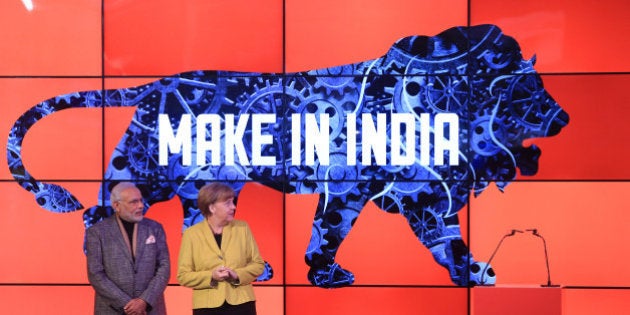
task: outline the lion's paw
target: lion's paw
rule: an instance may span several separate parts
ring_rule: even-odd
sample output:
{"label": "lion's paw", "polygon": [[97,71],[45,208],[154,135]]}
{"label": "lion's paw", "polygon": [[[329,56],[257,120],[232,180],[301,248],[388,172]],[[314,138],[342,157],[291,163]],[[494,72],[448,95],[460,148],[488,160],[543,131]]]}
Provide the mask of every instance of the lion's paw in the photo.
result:
{"label": "lion's paw", "polygon": [[340,267],[337,263],[327,264],[324,268],[311,267],[308,273],[308,279],[313,285],[324,288],[337,288],[351,285],[354,281],[354,277],[353,273]]}
{"label": "lion's paw", "polygon": [[469,285],[473,286],[476,285],[494,285],[496,282],[496,275],[492,267],[488,264],[484,262],[474,262],[474,261],[470,264],[469,277]]}

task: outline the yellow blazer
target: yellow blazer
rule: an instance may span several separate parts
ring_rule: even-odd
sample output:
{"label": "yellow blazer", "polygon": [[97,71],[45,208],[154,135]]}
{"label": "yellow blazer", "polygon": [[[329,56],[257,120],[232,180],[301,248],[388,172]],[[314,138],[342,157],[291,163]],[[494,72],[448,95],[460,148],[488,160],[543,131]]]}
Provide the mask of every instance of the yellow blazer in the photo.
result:
{"label": "yellow blazer", "polygon": [[[220,249],[206,220],[204,220],[189,228],[183,233],[179,255],[177,278],[180,284],[193,289],[193,309],[219,307],[226,301],[230,304],[235,305],[255,300],[253,288],[251,284],[264,270],[264,262],[259,253],[257,244],[247,223],[239,220],[234,220],[222,229],[222,247]],[[211,287],[212,271],[219,266],[225,266],[234,270],[238,275],[240,283],[235,285],[221,280],[216,287]]]}

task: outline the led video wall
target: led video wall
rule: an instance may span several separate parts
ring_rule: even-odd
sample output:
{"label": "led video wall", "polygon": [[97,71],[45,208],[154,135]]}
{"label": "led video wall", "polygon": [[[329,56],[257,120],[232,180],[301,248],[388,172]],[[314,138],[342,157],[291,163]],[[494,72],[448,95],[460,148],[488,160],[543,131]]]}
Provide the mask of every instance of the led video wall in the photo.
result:
{"label": "led video wall", "polygon": [[[134,1],[58,1],[54,3],[13,0],[0,5],[3,28],[0,55],[0,113],[6,153],[0,160],[0,199],[5,206],[1,223],[0,301],[16,314],[34,314],[53,307],[71,315],[91,313],[93,292],[87,281],[83,240],[85,229],[112,214],[108,194],[114,182],[133,181],[142,189],[148,216],[164,224],[171,254],[172,276],[165,295],[170,314],[190,314],[191,291],[178,285],[175,275],[182,230],[203,220],[195,202],[199,187],[214,180],[229,183],[238,193],[236,218],[248,221],[268,268],[255,284],[258,314],[418,314],[470,314],[475,285],[561,285],[563,314],[593,314],[594,310],[614,313],[629,306],[630,278],[623,249],[630,239],[625,232],[629,172],[622,166],[630,154],[625,116],[630,113],[626,88],[630,82],[624,35],[630,29],[624,1],[611,0],[580,6],[564,3],[500,1],[318,1],[260,1],[246,5],[232,1],[154,1],[150,4]],[[23,305],[32,295],[44,302]]]}

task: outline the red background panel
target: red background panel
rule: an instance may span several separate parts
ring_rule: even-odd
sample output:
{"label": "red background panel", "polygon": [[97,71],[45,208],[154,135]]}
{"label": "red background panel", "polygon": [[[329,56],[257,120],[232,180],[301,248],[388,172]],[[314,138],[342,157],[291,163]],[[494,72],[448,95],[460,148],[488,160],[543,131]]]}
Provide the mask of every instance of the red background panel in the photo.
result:
{"label": "red background panel", "polygon": [[[401,214],[390,214],[378,208],[376,204],[369,202],[357,219],[355,224],[345,240],[339,248],[336,260],[342,267],[354,273],[356,285],[452,285],[447,270],[436,263],[428,249],[421,244],[408,225],[406,220]],[[318,195],[286,195],[286,248],[287,284],[310,284],[307,279],[308,267],[303,261],[311,235],[313,220],[318,200]],[[458,215],[462,226],[462,235],[466,238],[467,210],[463,209]]]}
{"label": "red background panel", "polygon": [[468,308],[468,288],[421,288],[389,287],[356,287],[337,290],[325,290],[310,287],[288,287],[286,291],[287,308],[285,315],[317,315],[321,314],[334,315],[359,314],[398,314],[402,315],[433,314],[467,314]]}
{"label": "red background panel", "polygon": [[34,177],[40,179],[86,179],[97,180],[102,177],[101,165],[103,153],[102,146],[102,109],[97,108],[87,109],[80,108],[76,109],[67,109],[46,117],[30,128],[23,141],[22,159],[27,171]]}
{"label": "red background panel", "polygon": [[337,260],[344,267],[354,272],[356,285],[452,285],[447,270],[436,263],[433,259],[431,252],[423,246],[409,226],[406,219],[400,214],[390,214],[380,209],[373,203],[369,203],[358,218],[348,237],[341,247]]}
{"label": "red background panel", "polygon": [[149,5],[141,1],[106,1],[104,14],[105,24],[105,74],[110,75],[165,75],[194,70],[225,70],[259,72],[282,72],[282,0],[255,1],[244,3],[238,1],[222,0],[213,1],[197,0],[183,1],[155,0]]}
{"label": "red background panel", "polygon": [[0,303],[7,314],[48,314],[52,312],[59,314],[80,315],[93,314],[93,298],[94,290],[89,286],[0,286]]}
{"label": "red background panel", "polygon": [[[52,213],[38,206],[32,194],[26,191],[13,182],[0,182],[0,203],[7,207],[0,214],[0,252],[4,254],[0,262],[0,284],[12,283],[17,284],[42,283],[54,284],[87,283],[85,255],[83,253],[83,244],[84,230],[81,211],[69,213]],[[76,182],[72,183],[57,183],[67,188],[85,204],[95,204],[98,190],[98,184],[86,182]]]}
{"label": "red background panel", "polygon": [[[12,272],[0,273],[0,283],[83,283],[87,281],[85,270],[85,257],[83,250],[84,225],[82,219],[83,209],[70,213],[53,213],[39,207],[31,194],[12,182],[0,182],[0,201],[8,207],[0,216],[0,236],[6,241],[0,242],[0,252],[9,253],[0,263],[0,268]],[[246,220],[251,226],[263,258],[271,264],[274,269],[274,277],[271,281],[256,283],[263,285],[281,284],[283,279],[282,238],[282,195],[252,182],[246,185],[242,192],[243,199],[239,201],[237,218]],[[183,211],[178,198],[153,205],[147,212],[146,216],[162,223],[166,231],[172,265],[170,283],[176,284],[177,258],[181,241],[183,222]],[[77,182],[55,182],[73,193],[87,209],[96,204],[101,183]]]}
{"label": "red background panel", "polygon": [[[625,266],[629,257],[622,247],[630,242],[626,226],[630,219],[628,211],[630,201],[625,197],[630,186],[627,182],[519,182],[510,184],[503,194],[494,189],[488,189],[476,199],[472,199],[470,208],[471,214],[471,249],[478,259],[487,260],[502,237],[512,229],[526,230],[535,227],[547,242],[548,253],[552,282],[565,286],[627,286],[630,281],[630,270]],[[497,284],[508,284],[547,283],[543,241],[527,232],[506,239],[492,261],[497,277]]]}
{"label": "red background panel", "polygon": [[101,75],[101,69],[101,1],[96,0],[30,1],[35,4],[33,10],[29,11],[21,1],[17,0],[0,2],[0,37],[0,75]]}
{"label": "red background panel", "polygon": [[539,72],[630,72],[630,63],[625,53],[630,49],[630,43],[625,39],[630,31],[630,19],[628,19],[628,2],[623,0],[582,1],[560,0],[553,1],[543,0],[530,0],[526,2],[515,0],[472,0],[471,5],[471,24],[496,24],[507,34],[515,38],[520,43],[525,59],[536,53],[538,59],[537,68]]}
{"label": "red background panel", "polygon": [[[571,122],[558,136],[528,141],[542,148],[538,174],[510,184],[502,194],[492,185],[459,213],[463,237],[477,260],[488,260],[502,236],[512,229],[536,228],[547,242],[552,282],[572,288],[563,288],[563,314],[618,314],[627,311],[630,279],[625,248],[630,240],[626,232],[630,172],[625,166],[630,154],[630,128],[625,121],[630,113],[628,92],[630,64],[627,57],[629,25],[627,0],[590,1],[578,4],[573,1],[456,0],[442,1],[319,1],[275,0],[247,3],[224,0],[151,1],[151,5],[136,1],[106,1],[101,12],[101,1],[34,1],[35,9],[29,12],[19,0],[0,3],[0,131],[6,138],[16,118],[37,103],[61,94],[102,88],[121,88],[151,82],[164,75],[199,69],[275,72],[315,69],[373,59],[385,54],[394,41],[409,35],[433,35],[457,25],[493,23],[519,42],[525,58],[537,54],[536,70],[541,73],[546,89],[571,116]],[[238,201],[238,218],[249,221],[264,259],[274,267],[274,279],[256,285],[259,314],[352,314],[356,313],[439,314],[469,314],[470,289],[453,287],[444,268],[438,266],[407,225],[402,216],[383,212],[372,203],[368,204],[340,248],[336,260],[356,275],[356,286],[328,291],[309,285],[304,257],[311,235],[318,195],[288,195],[251,183],[246,185]],[[6,166],[0,169],[0,202],[5,208],[0,215],[0,303],[8,314],[36,314],[53,309],[65,314],[89,314],[92,304],[92,289],[86,284],[82,210],[59,215],[40,208],[33,196],[15,183]],[[135,108],[67,110],[48,117],[33,127],[23,145],[26,168],[38,178],[53,179],[73,193],[86,208],[96,204],[101,177],[116,145],[129,125]],[[542,241],[528,232],[506,239],[492,261],[499,284],[534,285],[547,281]],[[164,223],[173,267],[167,297],[170,315],[190,313],[190,290],[176,285],[175,273],[184,213],[178,198],[152,206],[147,216]],[[0,154],[0,164],[7,165],[6,154]],[[22,303],[35,298],[37,303]]]}
{"label": "red background panel", "polygon": [[270,281],[258,282],[261,285],[272,285],[283,284],[284,276],[284,262],[283,255],[285,254],[283,240],[284,235],[283,228],[283,197],[282,193],[256,183],[247,183],[242,189],[237,201],[237,209],[236,218],[247,221],[251,228],[263,259],[269,263],[273,269],[273,277]]}
{"label": "red background panel", "polygon": [[[256,302],[257,314],[264,315],[272,315],[283,314],[284,306],[284,287],[274,287],[254,286],[254,289],[257,300]],[[182,314],[186,313],[180,310]]]}
{"label": "red background panel", "polygon": [[563,314],[572,315],[614,314],[625,314],[630,308],[630,289],[603,289],[599,290],[577,289],[565,289],[563,292]]}
{"label": "red background panel", "polygon": [[[0,303],[7,314],[48,314],[52,312],[56,314],[84,315],[93,313],[93,306],[94,292],[93,288],[87,285],[81,286],[71,286],[65,285],[43,286],[0,286]],[[257,298],[257,314],[264,315],[270,315],[283,314],[283,293],[281,288],[254,287]],[[167,314],[189,314],[192,307],[192,291],[188,288],[177,286],[168,286],[165,291]]]}
{"label": "red background panel", "polygon": [[630,158],[630,125],[626,121],[630,114],[630,95],[627,90],[630,85],[630,75],[600,74],[598,75],[543,75],[542,79],[548,92],[570,116],[570,123],[556,136],[530,140],[542,149],[538,174],[533,177],[521,177],[525,179],[605,180],[612,179],[630,179],[630,168],[623,167]]}
{"label": "red background panel", "polygon": [[286,0],[286,70],[291,72],[322,68],[374,59],[384,55],[395,41],[407,36],[416,35],[434,35],[452,26],[465,26],[467,21],[467,0],[429,1],[403,0],[379,1],[363,1],[359,0],[345,1],[326,0],[322,1],[310,1]]}
{"label": "red background panel", "polygon": [[[67,114],[61,113],[47,118],[36,124],[28,134],[23,144],[23,151],[27,170],[40,177],[59,178],[98,178],[102,152],[100,142],[101,130],[99,111],[69,110]],[[97,79],[43,78],[0,78],[0,122],[0,134],[7,139],[15,121],[27,111],[41,102],[59,95],[85,90],[100,89],[101,81]],[[0,168],[0,179],[13,179],[7,166]],[[7,165],[6,154],[0,154],[0,164]],[[83,134],[87,130],[93,131],[87,134]],[[51,164],[59,167],[51,169]],[[3,148],[7,148],[5,139]],[[48,157],[55,161],[47,161]],[[91,163],[81,164],[86,161]],[[68,139],[63,141],[58,139]]]}

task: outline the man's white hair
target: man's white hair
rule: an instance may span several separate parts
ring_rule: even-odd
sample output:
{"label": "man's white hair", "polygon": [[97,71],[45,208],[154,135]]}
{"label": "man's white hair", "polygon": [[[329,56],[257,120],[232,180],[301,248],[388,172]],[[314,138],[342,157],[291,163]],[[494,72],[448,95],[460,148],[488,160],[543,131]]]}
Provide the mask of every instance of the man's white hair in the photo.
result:
{"label": "man's white hair", "polygon": [[132,188],[137,188],[135,184],[130,182],[120,182],[113,187],[110,196],[110,203],[113,205],[116,201],[120,201],[120,196],[121,192],[127,189]]}

